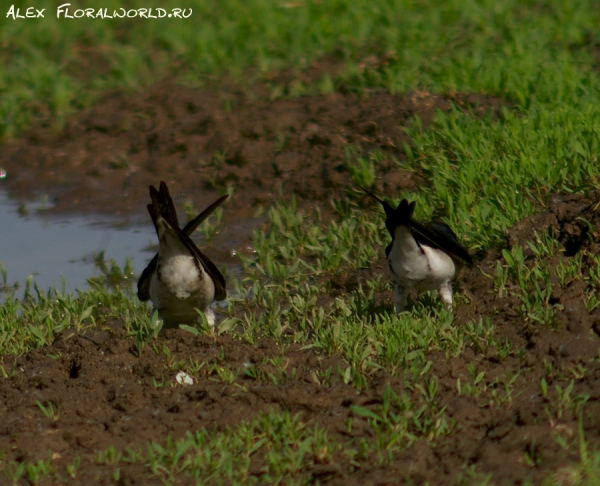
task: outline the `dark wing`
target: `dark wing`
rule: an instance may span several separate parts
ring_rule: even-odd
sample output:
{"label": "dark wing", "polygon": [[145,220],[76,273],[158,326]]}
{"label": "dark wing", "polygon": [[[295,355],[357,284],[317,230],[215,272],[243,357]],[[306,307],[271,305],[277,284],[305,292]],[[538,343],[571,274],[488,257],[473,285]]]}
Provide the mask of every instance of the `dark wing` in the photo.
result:
{"label": "dark wing", "polygon": [[[398,226],[409,226],[417,244],[425,244],[444,251],[456,260],[461,261],[469,265],[473,264],[472,258],[468,251],[458,240],[455,234],[449,226],[444,223],[438,222],[433,222],[425,224],[413,219],[413,215],[416,205],[415,201],[409,203],[405,198],[400,202],[395,210],[390,204],[376,196],[369,191],[361,187],[363,191],[381,204],[384,208],[386,215],[386,227],[393,240],[395,231]],[[385,250],[387,256],[389,256],[393,242]]]}
{"label": "dark wing", "polygon": [[[164,219],[168,220],[172,224],[178,225],[178,220],[172,199],[165,183],[161,180],[159,191],[152,185],[149,186],[149,190],[152,204],[146,205],[158,235],[157,219],[158,215],[157,210],[162,214]],[[158,255],[157,253],[143,271],[137,284],[138,292],[138,298],[142,301],[147,301],[151,298],[149,291],[151,278],[156,270],[158,261]]]}
{"label": "dark wing", "polygon": [[[225,300],[227,296],[226,287],[226,280],[214,263],[199,250],[196,245],[192,242],[202,262],[205,269],[213,280],[215,287],[215,299],[218,301]],[[192,234],[202,222],[208,218],[229,196],[228,194],[220,198],[207,208],[195,218],[187,223],[183,229],[183,233],[187,236]]]}
{"label": "dark wing", "polygon": [[183,231],[189,236],[191,236],[201,223],[209,217],[229,196],[228,194],[223,196],[216,201],[197,216],[191,220],[184,226]]}
{"label": "dark wing", "polygon": [[[154,202],[156,199],[164,218],[163,208],[166,211],[167,217],[171,223],[175,221],[177,225],[177,217],[175,209],[167,187],[165,183],[161,181],[160,191],[158,191],[152,186],[150,186],[150,194],[153,201]],[[151,278],[156,270],[158,261],[158,252],[152,259],[143,271],[137,284],[138,292],[138,298],[142,301],[148,301],[150,298],[149,289]],[[191,235],[203,221],[207,219],[230,195],[224,195],[212,204],[192,220],[187,223],[182,231],[187,235]],[[215,295],[218,301],[226,299],[225,280],[223,276],[212,262],[206,257],[202,255],[210,264],[218,276],[216,279],[207,268],[203,265],[215,283]],[[147,207],[156,229],[156,219],[157,215],[153,205],[149,204]],[[217,280],[221,281],[223,291],[222,298],[217,298]]]}
{"label": "dark wing", "polygon": [[428,245],[441,250],[449,254],[453,259],[464,262],[469,265],[473,265],[473,260],[467,249],[459,242],[455,234],[448,225],[440,222],[433,222],[425,224],[415,220],[411,220],[411,226],[413,235],[418,243]]}
{"label": "dark wing", "polygon": [[386,258],[388,258],[390,253],[393,246],[393,239],[392,242],[385,248],[385,252]]}
{"label": "dark wing", "polygon": [[150,300],[150,295],[149,291],[151,278],[156,270],[158,262],[158,252],[143,271],[138,281],[137,286],[138,291],[137,293],[139,300],[144,302]]}
{"label": "dark wing", "polygon": [[174,204],[166,184],[164,181],[161,180],[158,192],[155,187],[151,185],[150,188],[150,194],[152,202],[156,209],[161,215],[175,226],[179,227],[178,219]]}

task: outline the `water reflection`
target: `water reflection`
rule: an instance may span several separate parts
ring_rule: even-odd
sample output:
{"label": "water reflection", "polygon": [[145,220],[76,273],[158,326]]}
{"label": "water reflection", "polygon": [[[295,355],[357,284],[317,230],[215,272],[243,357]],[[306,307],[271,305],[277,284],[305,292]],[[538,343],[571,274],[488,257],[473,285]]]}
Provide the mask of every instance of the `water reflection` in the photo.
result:
{"label": "water reflection", "polygon": [[0,260],[6,269],[8,286],[18,285],[21,290],[30,274],[41,289],[62,288],[62,276],[66,281],[66,292],[73,292],[77,289],[88,289],[88,278],[102,276],[111,269],[110,260],[114,260],[122,270],[129,258],[133,272],[139,275],[153,254],[148,251],[143,251],[156,243],[155,231],[151,225],[139,226],[127,226],[103,216],[94,216],[90,223],[90,217],[72,216],[51,216],[44,213],[47,203],[43,200],[25,205],[12,201],[4,191],[0,191]]}

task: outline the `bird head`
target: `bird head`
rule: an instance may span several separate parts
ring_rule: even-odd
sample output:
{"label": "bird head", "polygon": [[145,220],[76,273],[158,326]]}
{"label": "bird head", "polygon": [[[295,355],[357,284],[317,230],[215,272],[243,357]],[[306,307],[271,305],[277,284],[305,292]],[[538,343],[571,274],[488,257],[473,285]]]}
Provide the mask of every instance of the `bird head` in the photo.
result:
{"label": "bird head", "polygon": [[383,200],[369,191],[361,187],[364,192],[382,205],[386,215],[386,227],[391,236],[394,237],[394,232],[397,227],[402,225],[410,227],[411,226],[412,218],[415,208],[417,202],[414,201],[410,203],[406,199],[402,199],[395,210],[388,202]]}

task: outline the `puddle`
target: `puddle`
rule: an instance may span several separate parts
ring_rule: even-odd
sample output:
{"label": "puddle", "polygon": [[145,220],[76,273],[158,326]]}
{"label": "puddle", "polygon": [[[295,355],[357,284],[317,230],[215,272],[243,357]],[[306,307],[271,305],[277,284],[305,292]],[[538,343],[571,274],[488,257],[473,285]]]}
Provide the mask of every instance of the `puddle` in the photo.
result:
{"label": "puddle", "polygon": [[[44,292],[53,287],[62,290],[62,276],[66,281],[65,291],[70,294],[77,289],[84,290],[89,287],[87,279],[102,274],[95,264],[95,256],[103,252],[105,263],[114,260],[122,269],[129,258],[136,275],[140,275],[157,249],[156,233],[149,221],[147,225],[120,219],[111,219],[104,215],[84,216],[51,214],[52,205],[43,200],[24,204],[11,199],[5,191],[0,191],[0,260],[6,269],[8,286],[18,286],[17,296],[21,295],[28,277],[32,274],[34,281]],[[240,260],[234,255],[250,253],[249,240],[252,230],[265,218],[250,218],[226,223],[223,231],[215,235],[207,253],[218,266],[227,268],[227,275],[239,276],[241,269]],[[202,234],[196,233],[194,240],[202,247]]]}
{"label": "puddle", "polygon": [[88,288],[87,278],[101,274],[94,264],[94,255],[104,251],[104,258],[108,262],[113,258],[121,268],[125,265],[127,258],[131,258],[134,271],[139,274],[152,256],[151,252],[143,250],[156,243],[156,236],[153,226],[125,226],[122,221],[111,221],[107,217],[95,216],[92,222],[89,217],[48,215],[43,212],[50,207],[42,200],[25,205],[11,200],[4,191],[0,191],[0,260],[6,269],[8,286],[18,285],[18,296],[30,274],[43,291],[55,287],[62,290],[62,276],[66,281],[66,292],[73,292],[77,289],[84,290]]}

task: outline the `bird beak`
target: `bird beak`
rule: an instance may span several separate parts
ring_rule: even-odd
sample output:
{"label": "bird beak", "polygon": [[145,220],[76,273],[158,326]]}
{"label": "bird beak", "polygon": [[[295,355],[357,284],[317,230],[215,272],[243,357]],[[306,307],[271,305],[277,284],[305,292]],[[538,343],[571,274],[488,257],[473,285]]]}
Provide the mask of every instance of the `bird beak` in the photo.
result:
{"label": "bird beak", "polygon": [[383,200],[366,189],[360,186],[359,186],[364,192],[382,205],[384,209],[387,218],[393,218],[394,216],[395,211],[393,207],[387,202]]}
{"label": "bird beak", "polygon": [[363,187],[361,186],[359,186],[361,190],[378,202],[385,207],[386,203],[381,199],[377,196],[372,193]]}

